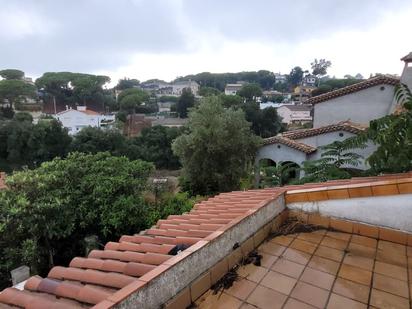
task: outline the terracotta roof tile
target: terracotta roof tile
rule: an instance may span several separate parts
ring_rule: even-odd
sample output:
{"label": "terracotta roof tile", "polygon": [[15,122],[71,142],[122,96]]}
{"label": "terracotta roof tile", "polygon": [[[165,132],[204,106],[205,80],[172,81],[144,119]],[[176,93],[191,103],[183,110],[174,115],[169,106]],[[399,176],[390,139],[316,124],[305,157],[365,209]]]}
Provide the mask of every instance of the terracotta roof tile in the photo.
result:
{"label": "terracotta roof tile", "polygon": [[266,145],[279,143],[298,150],[308,154],[316,151],[316,148],[309,145],[303,143],[297,142],[291,139],[284,135],[282,136],[281,135],[277,136],[271,137],[264,139],[263,144]]}
{"label": "terracotta roof tile", "polygon": [[[177,244],[193,245],[202,240],[212,239],[224,231],[225,226],[229,226],[251,211],[260,207],[286,190],[298,190],[342,185],[345,186],[391,179],[412,178],[412,173],[374,177],[354,178],[347,180],[339,180],[313,184],[275,188],[224,193],[197,204],[191,212],[180,215],[171,215],[167,219],[161,220],[152,228],[135,235],[123,235],[118,242],[108,242],[103,250],[92,250],[87,257],[78,257],[73,259],[68,267],[57,266],[52,268],[45,279],[35,275],[26,282],[24,291],[9,288],[0,293],[0,306],[5,306],[36,308],[86,308],[97,304],[107,302],[110,297],[119,290],[128,291],[125,287],[130,284],[138,282],[139,277],[144,282],[154,274],[163,271],[177,258],[184,258],[185,254],[180,254],[174,257],[168,254]],[[187,254],[193,252],[188,249]]]}
{"label": "terracotta roof tile", "polygon": [[344,121],[336,124],[329,125],[317,128],[299,130],[286,132],[282,133],[282,136],[291,140],[294,140],[312,136],[314,136],[326,133],[340,131],[344,131],[356,134],[358,134],[366,130],[366,127],[359,124],[354,123],[350,121]]}
{"label": "terracotta roof tile", "polygon": [[395,85],[399,84],[399,79],[391,76],[381,75],[376,76],[361,82],[342,88],[322,94],[308,99],[305,103],[308,104],[317,104],[323,102],[342,96],[362,90],[375,86],[383,84],[391,85]]}

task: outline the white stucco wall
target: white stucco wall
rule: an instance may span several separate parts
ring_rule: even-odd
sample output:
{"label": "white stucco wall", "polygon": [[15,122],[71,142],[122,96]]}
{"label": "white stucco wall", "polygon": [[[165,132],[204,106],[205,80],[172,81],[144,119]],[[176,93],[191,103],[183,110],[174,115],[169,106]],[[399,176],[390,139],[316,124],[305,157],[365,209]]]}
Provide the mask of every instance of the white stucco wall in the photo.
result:
{"label": "white stucco wall", "polygon": [[[265,145],[259,149],[256,158],[256,164],[262,159],[270,159],[276,162],[276,163],[280,162],[289,161],[296,163],[301,166],[303,161],[307,160],[306,154],[302,152],[288,146],[281,144],[273,144],[269,145]],[[280,146],[280,148],[277,147]]]}
{"label": "white stucco wall", "polygon": [[[394,86],[390,85],[382,84],[350,94],[319,103],[314,105],[314,118],[313,127],[316,128],[327,125],[336,123],[342,121],[350,120],[353,122],[363,124],[369,124],[370,120],[376,119],[384,116],[389,113],[394,94]],[[384,86],[384,90],[379,89]]]}
{"label": "white stucco wall", "polygon": [[396,195],[373,197],[356,198],[308,202],[291,203],[287,205],[289,209],[294,209],[309,212],[318,212],[322,215],[329,216],[381,226],[397,229],[408,232],[412,232],[412,194],[401,194]]}
{"label": "white stucco wall", "polygon": [[[349,132],[343,131],[337,131],[309,137],[298,139],[296,141],[318,148],[318,147],[330,144],[336,141],[342,141],[346,139],[355,135],[355,134]],[[364,160],[361,160],[361,165],[357,166],[352,166],[350,167],[361,169],[367,169],[368,165],[363,161],[368,157],[376,150],[376,146],[369,142],[367,147],[363,149],[355,149],[351,151],[357,153],[362,156],[363,156]],[[320,158],[322,152],[318,150],[308,156],[308,160],[315,160]]]}
{"label": "white stucco wall", "polygon": [[68,133],[71,135],[78,133],[82,128],[87,127],[99,127],[102,119],[102,115],[89,115],[79,111],[75,110],[72,110],[65,112],[52,116],[61,122],[63,127],[67,128],[69,131]]}

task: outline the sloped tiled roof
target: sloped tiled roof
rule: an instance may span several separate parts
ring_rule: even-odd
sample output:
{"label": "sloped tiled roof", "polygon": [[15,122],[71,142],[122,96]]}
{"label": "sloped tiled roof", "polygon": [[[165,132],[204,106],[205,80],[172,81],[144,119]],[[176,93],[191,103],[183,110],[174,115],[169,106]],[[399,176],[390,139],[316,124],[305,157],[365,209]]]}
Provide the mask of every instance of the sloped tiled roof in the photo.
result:
{"label": "sloped tiled roof", "polygon": [[308,154],[313,152],[316,151],[316,148],[309,145],[303,143],[297,142],[289,138],[284,136],[280,135],[276,136],[264,139],[263,144],[266,145],[278,143],[285,145],[298,150],[304,152]]}
{"label": "sloped tiled roof", "polygon": [[286,132],[282,133],[282,136],[292,140],[318,135],[331,132],[340,131],[342,130],[351,133],[358,134],[366,130],[366,127],[359,124],[354,123],[350,121],[344,121],[338,123],[325,126],[317,128],[306,129]]}
{"label": "sloped tiled roof", "polygon": [[253,209],[259,208],[262,204],[272,200],[275,195],[274,191],[259,190],[261,191],[251,191],[224,193],[199,203],[188,213],[181,215],[171,215],[167,219],[158,221],[157,225],[141,234],[122,236],[118,242],[108,242],[103,250],[94,250],[86,257],[77,257],[72,260],[68,267],[57,266],[52,268],[46,279],[38,276],[31,277],[26,283],[23,291],[12,288],[8,288],[0,294],[0,309],[7,305],[25,308],[88,308],[104,300],[108,297],[157,267],[174,255],[168,253],[178,245],[193,245],[217,230]]}
{"label": "sloped tiled roof", "polygon": [[108,242],[103,250],[92,250],[87,258],[77,257],[73,259],[68,267],[54,266],[45,279],[38,276],[31,277],[26,283],[23,291],[12,288],[8,288],[0,293],[0,308],[64,308],[89,308],[97,304],[96,308],[109,308],[114,301],[108,301],[116,291],[122,290],[126,296],[134,292],[125,287],[152,270],[161,269],[161,264],[172,258],[170,251],[178,244],[192,245],[218,231],[222,233],[230,226],[240,218],[247,216],[266,204],[284,192],[339,186],[339,187],[382,183],[388,180],[397,182],[402,178],[412,178],[412,172],[409,173],[357,178],[289,186],[285,187],[223,193],[195,205],[193,209],[188,213],[180,215],[171,215],[167,219],[158,221],[157,225],[141,234],[122,236],[118,242]]}
{"label": "sloped tiled roof", "polygon": [[399,84],[399,79],[394,77],[383,75],[377,76],[358,83],[342,88],[335,90],[313,97],[309,99],[304,103],[309,104],[315,104],[323,102],[342,96],[356,92],[375,86],[382,84],[395,85]]}

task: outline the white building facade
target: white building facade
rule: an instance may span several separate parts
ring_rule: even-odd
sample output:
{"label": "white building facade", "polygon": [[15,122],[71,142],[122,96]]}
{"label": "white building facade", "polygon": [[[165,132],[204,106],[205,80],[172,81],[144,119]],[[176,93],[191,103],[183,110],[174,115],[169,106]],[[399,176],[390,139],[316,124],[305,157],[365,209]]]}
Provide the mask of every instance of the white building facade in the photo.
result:
{"label": "white building facade", "polygon": [[115,117],[114,115],[103,115],[97,112],[88,109],[84,106],[78,106],[77,109],[68,108],[64,111],[60,112],[57,114],[53,115],[53,117],[61,122],[63,127],[68,129],[68,133],[71,135],[75,135],[85,127],[102,127],[111,122],[114,121]]}

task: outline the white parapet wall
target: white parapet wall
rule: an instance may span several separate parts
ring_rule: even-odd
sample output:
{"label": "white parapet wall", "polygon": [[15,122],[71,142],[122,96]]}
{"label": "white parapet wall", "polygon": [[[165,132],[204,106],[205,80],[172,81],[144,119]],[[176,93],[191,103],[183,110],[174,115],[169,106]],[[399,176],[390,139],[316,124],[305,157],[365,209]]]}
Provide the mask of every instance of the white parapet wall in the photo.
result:
{"label": "white parapet wall", "polygon": [[412,231],[412,194],[395,195],[357,198],[341,199],[307,202],[300,202],[288,203],[287,208],[294,210],[298,210],[310,213],[318,213],[322,215],[366,223],[383,227],[387,227],[400,230],[411,233]]}

